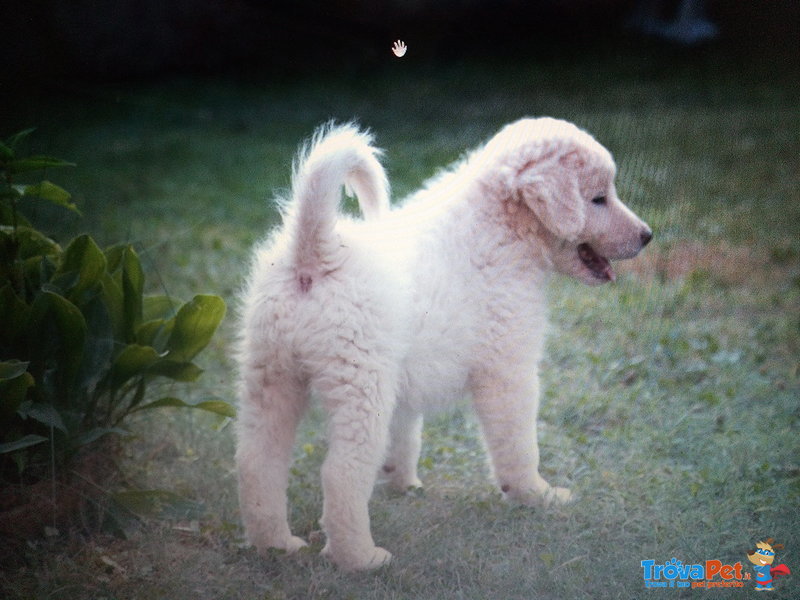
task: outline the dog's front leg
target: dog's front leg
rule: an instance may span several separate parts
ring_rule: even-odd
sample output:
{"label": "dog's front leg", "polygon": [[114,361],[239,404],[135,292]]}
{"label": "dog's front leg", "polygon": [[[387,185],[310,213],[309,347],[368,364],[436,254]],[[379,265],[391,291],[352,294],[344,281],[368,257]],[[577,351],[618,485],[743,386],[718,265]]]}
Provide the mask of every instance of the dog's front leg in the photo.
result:
{"label": "dog's front leg", "polygon": [[552,487],[539,473],[539,452],[537,434],[538,396],[539,391],[538,376],[534,370],[530,373],[516,373],[512,378],[493,372],[485,372],[473,376],[473,401],[482,426],[498,485],[507,498],[524,504],[563,503],[570,499],[570,492],[567,488]]}
{"label": "dog's front leg", "polygon": [[423,485],[417,474],[417,466],[421,449],[421,437],[423,421],[422,415],[403,403],[399,401],[392,418],[389,451],[383,467],[384,473],[391,487],[398,491],[405,491],[411,488],[419,488]]}

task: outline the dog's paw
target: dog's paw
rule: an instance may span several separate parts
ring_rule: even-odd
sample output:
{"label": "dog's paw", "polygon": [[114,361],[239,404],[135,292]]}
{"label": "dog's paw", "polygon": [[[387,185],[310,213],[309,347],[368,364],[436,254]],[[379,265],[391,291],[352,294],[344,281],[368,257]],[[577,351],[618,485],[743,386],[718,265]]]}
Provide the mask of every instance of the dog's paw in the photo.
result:
{"label": "dog's paw", "polygon": [[392,554],[388,551],[381,547],[376,546],[374,549],[373,555],[363,568],[365,570],[369,570],[381,567],[390,563],[392,559]]}
{"label": "dog's paw", "polygon": [[388,484],[391,490],[399,494],[415,495],[419,495],[423,488],[423,485],[420,479],[416,478],[408,480],[406,479],[399,481],[388,480]]}
{"label": "dog's paw", "polygon": [[553,505],[563,505],[572,501],[573,497],[572,493],[568,488],[556,487],[550,487],[545,493],[542,498],[543,503],[548,506]]}
{"label": "dog's paw", "polygon": [[508,486],[503,486],[502,490],[505,499],[527,506],[558,506],[566,504],[573,500],[572,492],[567,488],[548,486],[543,490],[521,489],[515,489]]}
{"label": "dog's paw", "polygon": [[294,553],[308,546],[307,542],[301,538],[296,536],[291,536],[285,545],[285,549],[287,553]]}
{"label": "dog's paw", "polygon": [[256,544],[256,547],[261,555],[269,555],[275,550],[284,552],[287,554],[293,554],[309,545],[302,538],[295,536],[290,536],[282,541],[265,544]]}
{"label": "dog's paw", "polygon": [[415,493],[423,487],[422,482],[417,475],[416,472],[408,473],[398,470],[393,466],[387,465],[382,468],[383,473],[383,477],[389,488],[395,492],[403,494],[411,492],[412,494]]}
{"label": "dog's paw", "polygon": [[332,551],[329,544],[322,549],[321,554],[341,569],[348,572],[359,571],[363,571],[376,569],[388,564],[392,558],[392,554],[383,548],[375,546],[369,549],[364,549],[355,553],[337,552]]}

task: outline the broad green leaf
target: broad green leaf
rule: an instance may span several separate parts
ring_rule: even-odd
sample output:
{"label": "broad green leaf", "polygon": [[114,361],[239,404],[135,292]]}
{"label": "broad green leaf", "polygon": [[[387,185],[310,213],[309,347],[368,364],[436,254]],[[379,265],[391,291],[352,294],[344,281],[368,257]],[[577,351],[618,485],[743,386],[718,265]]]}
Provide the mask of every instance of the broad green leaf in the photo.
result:
{"label": "broad green leaf", "polygon": [[204,371],[192,362],[176,362],[168,359],[160,359],[148,369],[148,374],[166,377],[181,382],[191,382],[197,380]]}
{"label": "broad green leaf", "polygon": [[35,128],[28,128],[17,133],[9,137],[6,141],[6,145],[14,150],[18,144],[25,139],[32,133],[37,129]]}
{"label": "broad green leaf", "polygon": [[0,162],[4,162],[12,160],[15,156],[15,152],[13,148],[10,147],[4,143],[0,142]]}
{"label": "broad green leaf", "polygon": [[118,387],[133,377],[147,374],[149,368],[160,360],[161,356],[153,347],[132,344],[125,347],[114,361],[111,373],[112,373],[111,386]]}
{"label": "broad green leaf", "polygon": [[72,197],[71,194],[59,186],[46,179],[36,184],[28,185],[24,188],[24,194],[51,201],[58,204],[69,204]]}
{"label": "broad green leaf", "polygon": [[12,442],[0,444],[0,454],[3,454],[12,452],[26,448],[48,441],[46,437],[31,434]]}
{"label": "broad green leaf", "polygon": [[224,401],[217,399],[200,400],[195,402],[187,402],[175,397],[165,397],[141,406],[136,410],[144,410],[167,407],[199,409],[222,416],[232,418],[236,416],[235,408],[230,404]]}
{"label": "broad green leaf", "polygon": [[166,352],[166,344],[174,326],[174,319],[165,320],[160,319],[152,321],[149,321],[142,324],[137,328],[135,335],[135,339],[138,344],[151,346],[163,352]]}
{"label": "broad green leaf", "polygon": [[[29,226],[22,226],[18,225],[16,232],[16,238],[19,245],[19,257],[24,260],[31,257],[36,257],[47,254],[57,254],[60,250],[60,246],[55,242],[41,233],[41,232]],[[5,237],[11,237],[13,228],[8,226],[0,226],[0,236]]]}
{"label": "broad green leaf", "polygon": [[55,359],[61,383],[71,388],[81,364],[87,332],[86,323],[81,311],[67,299],[53,291],[43,290],[34,300],[29,321],[29,333],[28,337],[29,353],[43,361]]}
{"label": "broad green leaf", "polygon": [[59,186],[49,181],[45,180],[37,184],[26,186],[24,189],[24,197],[33,196],[48,201],[55,205],[68,209],[80,215],[81,213],[77,207],[71,200],[71,194]]}
{"label": "broad green leaf", "polygon": [[112,427],[108,428],[104,427],[99,427],[88,431],[77,437],[75,444],[80,447],[90,444],[107,435],[112,434],[123,436],[131,436],[130,432],[124,429],[116,427]]}
{"label": "broad green leaf", "polygon": [[[114,321],[114,330],[122,341],[129,343],[135,341],[135,327],[140,321],[138,306],[140,306],[142,293],[135,285],[132,289],[130,281],[126,281],[125,273],[126,269],[125,265],[129,261],[128,254],[134,249],[130,246],[122,244],[105,249],[107,272],[104,282],[105,289],[104,294]],[[141,267],[136,256],[135,261],[141,274]],[[141,282],[143,288],[144,275],[141,275]]]}
{"label": "broad green leaf", "polygon": [[133,339],[136,329],[142,320],[143,304],[144,275],[139,258],[133,248],[129,246],[124,250],[122,258],[122,286],[124,297],[124,310],[126,335],[127,339]]}
{"label": "broad green leaf", "polygon": [[24,419],[30,418],[47,426],[55,428],[67,434],[67,429],[60,414],[56,408],[50,404],[41,402],[29,402],[24,403],[19,407],[18,412]]}
{"label": "broad green leaf", "polygon": [[175,318],[175,324],[167,344],[170,359],[179,362],[186,362],[192,360],[208,344],[225,314],[226,309],[224,301],[217,296],[205,295],[196,295],[193,300],[181,307]]}
{"label": "broad green leaf", "polygon": [[149,295],[144,297],[143,302],[143,321],[163,320],[170,319],[176,315],[182,303],[175,299],[168,296],[160,295]]}
{"label": "broad green leaf", "polygon": [[31,307],[23,301],[13,289],[10,282],[0,286],[0,322],[3,326],[0,330],[0,346],[13,355],[23,356],[25,331]]}
{"label": "broad green leaf", "polygon": [[10,173],[17,174],[49,168],[75,166],[75,164],[64,160],[49,156],[32,156],[24,158],[8,161],[5,166],[6,170]]}
{"label": "broad green leaf", "polygon": [[194,408],[195,408],[209,412],[225,417],[232,418],[236,418],[236,410],[232,404],[221,400],[208,400],[197,404]]}
{"label": "broad green leaf", "polygon": [[52,255],[41,255],[33,256],[25,260],[24,265],[24,270],[30,289],[34,291],[38,288],[51,291],[63,295],[60,289],[49,284],[57,267],[53,259],[58,258],[57,254]]}
{"label": "broad green leaf", "polygon": [[17,360],[6,361],[0,362],[0,382],[7,380],[15,379],[27,371],[28,365],[31,363]]}
{"label": "broad green leaf", "polygon": [[[85,300],[83,294],[91,287],[98,283],[106,271],[107,262],[103,253],[91,237],[87,235],[81,235],[70,242],[63,254],[61,263],[56,273],[55,283],[65,289],[65,295],[72,301],[79,304]],[[78,275],[74,281],[69,278],[74,275]]]}
{"label": "broad green leaf", "polygon": [[115,322],[119,323],[120,336],[126,341],[130,342],[136,339],[136,330],[142,321],[143,303],[144,275],[139,258],[133,247],[129,245],[109,247],[105,252],[109,270],[120,290],[120,296],[119,313],[115,305]]}
{"label": "broad green leaf", "polygon": [[85,304],[82,309],[87,328],[87,334],[82,363],[77,382],[77,390],[86,391],[93,389],[102,378],[106,375],[111,364],[116,343],[114,328],[105,298],[102,294],[98,294]]}
{"label": "broad green leaf", "polygon": [[11,200],[14,200],[15,192],[10,188],[3,188],[1,183],[0,186],[0,226],[12,226],[14,221],[14,214],[16,214],[16,221],[18,226],[30,226],[30,222],[18,211],[14,213]]}
{"label": "broad green leaf", "polygon": [[125,245],[115,245],[105,249],[103,254],[105,254],[109,272],[113,273],[118,271],[122,262],[122,256],[124,251],[127,246]]}
{"label": "broad green leaf", "polygon": [[125,332],[124,298],[121,286],[121,275],[118,277],[106,272],[101,279],[101,295],[113,327],[115,339],[126,342],[131,340],[127,339]]}
{"label": "broad green leaf", "polygon": [[7,424],[9,420],[17,417],[16,413],[21,404],[26,400],[28,394],[28,390],[36,384],[33,377],[29,372],[24,372],[19,376],[5,380],[0,383],[0,421],[3,425]]}

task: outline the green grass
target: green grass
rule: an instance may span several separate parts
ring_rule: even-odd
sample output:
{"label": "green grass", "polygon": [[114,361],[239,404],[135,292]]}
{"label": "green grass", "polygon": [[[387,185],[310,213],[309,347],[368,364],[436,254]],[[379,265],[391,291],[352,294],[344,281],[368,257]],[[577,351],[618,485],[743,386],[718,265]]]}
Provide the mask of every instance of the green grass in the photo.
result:
{"label": "green grass", "polygon": [[[63,239],[86,229],[104,243],[132,240],[140,248],[152,288],[184,297],[201,292],[220,293],[233,307],[251,245],[276,222],[271,195],[287,187],[296,144],[327,118],[357,119],[377,133],[397,198],[414,190],[420,182],[513,119],[543,114],[567,118],[592,131],[618,158],[620,195],[654,227],[656,238],[641,257],[622,267],[618,284],[595,289],[557,278],[550,292],[552,329],[543,370],[542,469],[549,481],[574,488],[579,500],[564,508],[528,509],[504,504],[491,484],[475,417],[466,406],[428,420],[420,472],[426,492],[402,497],[378,487],[371,504],[374,537],[397,556],[393,565],[376,573],[344,576],[314,553],[263,558],[240,546],[231,426],[217,432],[203,416],[163,412],[131,424],[139,436],[125,447],[124,469],[130,486],[169,489],[202,504],[183,520],[152,519],[123,539],[102,533],[87,538],[70,533],[30,544],[23,568],[4,571],[0,584],[9,598],[633,598],[645,595],[640,560],[747,563],[745,551],[767,536],[787,545],[778,560],[800,570],[800,461],[798,456],[800,315],[800,114],[796,109],[797,79],[766,64],[735,63],[712,51],[691,56],[603,52],[591,56],[543,60],[536,64],[481,64],[389,71],[361,79],[282,82],[184,79],[163,83],[63,89],[15,109],[8,131],[38,124],[37,148],[77,162],[78,168],[51,176],[75,194],[86,217],[79,221],[41,209],[36,216]],[[325,448],[321,413],[315,409],[302,427],[290,489],[294,531],[317,540],[321,495],[318,474]],[[183,395],[211,393],[233,400],[232,318],[228,318],[204,359],[206,375]],[[780,580],[775,598],[798,597],[796,575]]]}

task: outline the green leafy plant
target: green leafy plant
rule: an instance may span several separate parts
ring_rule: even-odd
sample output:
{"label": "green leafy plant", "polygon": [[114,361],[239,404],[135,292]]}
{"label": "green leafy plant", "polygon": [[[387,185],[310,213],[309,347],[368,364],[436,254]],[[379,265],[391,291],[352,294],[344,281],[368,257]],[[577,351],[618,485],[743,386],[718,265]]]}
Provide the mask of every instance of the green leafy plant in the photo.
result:
{"label": "green leafy plant", "polygon": [[198,295],[183,305],[166,296],[144,295],[145,279],[139,257],[132,245],[116,245],[102,251],[90,236],[81,234],[63,248],[32,225],[19,210],[29,202],[43,201],[77,212],[69,192],[47,180],[19,185],[17,178],[36,171],[74,165],[50,156],[19,156],[18,147],[33,131],[25,130],[0,143],[0,381],[0,480],[32,483],[73,459],[80,450],[110,434],[125,434],[124,419],[135,412],[160,407],[198,408],[226,417],[234,416],[233,407],[215,397],[191,402],[172,396],[151,398],[153,380],[195,381],[203,371],[192,361],[207,346],[225,314],[225,303],[218,296]]}

